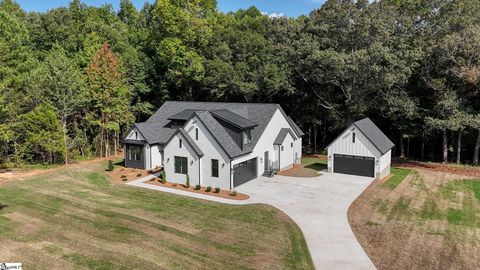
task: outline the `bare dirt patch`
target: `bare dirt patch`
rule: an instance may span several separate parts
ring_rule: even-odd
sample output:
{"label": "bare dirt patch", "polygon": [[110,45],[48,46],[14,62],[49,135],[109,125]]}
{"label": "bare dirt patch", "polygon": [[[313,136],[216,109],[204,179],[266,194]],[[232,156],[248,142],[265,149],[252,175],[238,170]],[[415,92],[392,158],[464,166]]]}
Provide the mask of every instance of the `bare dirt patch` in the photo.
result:
{"label": "bare dirt patch", "polygon": [[446,164],[429,162],[425,162],[402,160],[397,160],[399,159],[393,161],[394,165],[400,167],[419,169],[432,171],[436,172],[440,172],[467,176],[476,178],[480,178],[480,166],[472,166],[466,165],[450,164],[452,163]]}
{"label": "bare dirt patch", "polygon": [[480,254],[480,202],[473,191],[465,187],[466,176],[423,170],[415,170],[396,187],[392,190],[381,185],[388,179],[375,180],[350,207],[348,215],[349,221],[357,238],[378,269],[480,269],[480,259],[475,254]]}
{"label": "bare dirt patch", "polygon": [[236,200],[245,200],[249,198],[249,196],[245,194],[237,192],[235,196],[231,191],[223,190],[221,190],[217,193],[213,187],[210,192],[207,192],[207,188],[205,187],[201,187],[200,190],[195,190],[195,187],[191,186],[188,188],[181,184],[168,182],[164,183],[160,183],[160,178],[154,178],[154,179],[144,182],[146,183],[158,186],[170,188],[196,193],[212,196],[222,198]]}

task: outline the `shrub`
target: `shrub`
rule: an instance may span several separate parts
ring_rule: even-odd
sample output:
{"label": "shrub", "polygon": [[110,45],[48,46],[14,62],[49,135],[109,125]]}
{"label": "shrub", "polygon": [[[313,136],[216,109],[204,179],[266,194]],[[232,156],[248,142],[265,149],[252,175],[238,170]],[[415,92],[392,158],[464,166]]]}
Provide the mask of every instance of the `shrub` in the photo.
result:
{"label": "shrub", "polygon": [[126,178],[122,178],[122,181],[128,181],[128,178],[124,177]]}
{"label": "shrub", "polygon": [[220,187],[215,187],[215,188],[214,192],[217,193],[221,192],[220,191]]}
{"label": "shrub", "polygon": [[202,187],[198,184],[194,186],[196,187],[193,189],[197,190],[200,190],[201,188]]}
{"label": "shrub", "polygon": [[7,205],[2,203],[0,203],[0,210],[1,210],[6,207],[7,207]]}
{"label": "shrub", "polygon": [[186,176],[186,182],[185,187],[188,188],[190,187],[190,181],[188,173]]}
{"label": "shrub", "polygon": [[128,176],[124,175],[121,175],[121,178],[126,178]]}
{"label": "shrub", "polygon": [[[162,180],[166,182],[166,174],[165,170],[163,170],[159,173],[161,174],[159,175]],[[164,183],[163,181],[162,183]]]}
{"label": "shrub", "polygon": [[236,190],[232,190],[230,193],[231,196],[236,196],[237,195],[237,191]]}
{"label": "shrub", "polygon": [[142,176],[142,173],[139,173],[135,176],[139,177]]}
{"label": "shrub", "polygon": [[112,160],[109,160],[107,166],[107,171],[113,171],[114,169],[114,165]]}
{"label": "shrub", "polygon": [[206,192],[210,192],[212,188],[210,187],[212,186],[208,186],[206,189]]}

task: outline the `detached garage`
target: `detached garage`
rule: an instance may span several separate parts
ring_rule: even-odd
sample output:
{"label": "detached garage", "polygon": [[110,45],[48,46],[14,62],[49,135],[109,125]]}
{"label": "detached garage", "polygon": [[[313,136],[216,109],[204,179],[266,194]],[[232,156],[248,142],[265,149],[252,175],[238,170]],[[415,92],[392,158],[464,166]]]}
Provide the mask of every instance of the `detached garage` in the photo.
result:
{"label": "detached garage", "polygon": [[369,177],[382,178],[390,175],[391,150],[394,146],[393,142],[368,118],[366,118],[353,123],[344,131],[327,147],[328,151],[328,171],[330,172],[357,175]]}

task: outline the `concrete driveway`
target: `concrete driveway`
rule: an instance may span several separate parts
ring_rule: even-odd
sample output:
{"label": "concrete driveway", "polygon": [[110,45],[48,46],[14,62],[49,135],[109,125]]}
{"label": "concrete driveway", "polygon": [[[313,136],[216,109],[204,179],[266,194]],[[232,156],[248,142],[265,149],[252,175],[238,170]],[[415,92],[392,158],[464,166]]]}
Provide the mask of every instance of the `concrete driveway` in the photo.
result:
{"label": "concrete driveway", "polygon": [[375,269],[375,267],[357,240],[350,227],[347,216],[348,209],[351,204],[373,180],[372,178],[340,174],[325,173],[320,176],[312,178],[297,178],[277,175],[272,178],[261,177],[244,184],[236,189],[240,192],[250,195],[249,203],[259,202],[272,205],[283,211],[297,223],[304,235],[316,269]]}

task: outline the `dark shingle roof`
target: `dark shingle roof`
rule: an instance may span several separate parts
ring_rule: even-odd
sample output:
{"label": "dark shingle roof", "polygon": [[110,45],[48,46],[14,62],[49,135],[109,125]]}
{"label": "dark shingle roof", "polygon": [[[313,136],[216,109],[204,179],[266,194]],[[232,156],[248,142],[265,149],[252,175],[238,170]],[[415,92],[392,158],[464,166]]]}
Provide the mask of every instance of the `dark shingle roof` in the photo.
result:
{"label": "dark shingle roof", "polygon": [[294,138],[295,141],[297,139],[295,135],[294,134],[291,129],[287,128],[282,128],[279,132],[274,142],[274,145],[281,145],[285,139],[288,133],[289,134]]}
{"label": "dark shingle roof", "polygon": [[185,110],[184,110],[168,117],[169,120],[189,120],[193,114],[196,110],[187,109]]}
{"label": "dark shingle roof", "polygon": [[371,118],[365,118],[354,123],[354,124],[371,142],[381,153],[382,155],[389,151],[390,149],[394,147],[394,143],[369,119]]}
{"label": "dark shingle roof", "polygon": [[142,140],[141,140],[125,139],[124,142],[126,144],[140,145],[144,145],[146,142]]}
{"label": "dark shingle roof", "polygon": [[243,130],[252,128],[258,126],[258,124],[230,111],[226,110],[214,110],[216,111],[211,111],[211,114],[215,117],[225,121]]}
{"label": "dark shingle roof", "polygon": [[178,131],[178,132],[182,134],[183,136],[192,147],[195,152],[196,152],[199,157],[202,157],[204,155],[200,148],[198,146],[185,130],[183,128],[179,128]]}
{"label": "dark shingle roof", "polygon": [[305,134],[292,119],[288,116],[287,115],[287,119],[294,129],[295,133],[296,131],[297,136],[302,137],[305,135]]}
{"label": "dark shingle roof", "polygon": [[[207,127],[228,155],[232,158],[251,152],[257,143],[277,109],[278,109],[286,116],[281,107],[277,104],[251,103],[231,103],[209,102],[168,101],[167,100],[146,122],[134,124],[149,144],[163,144],[167,143],[177,130],[167,127],[171,117],[185,119],[190,113],[190,117],[195,113],[200,119]],[[249,127],[254,124],[258,125],[252,131],[252,143],[245,145],[242,150],[233,140],[222,125],[214,117],[228,120],[239,126]],[[287,119],[295,132],[300,132],[297,137],[302,136],[303,132],[287,117]]]}
{"label": "dark shingle roof", "polygon": [[251,149],[249,150],[242,151],[238,145],[234,141],[224,128],[218,122],[211,114],[210,112],[206,111],[197,111],[196,114],[200,120],[207,128],[211,132],[213,136],[218,142],[220,145],[231,158],[244,154],[251,151]]}
{"label": "dark shingle roof", "polygon": [[166,119],[162,121],[149,123],[145,122],[141,123],[136,123],[135,126],[140,132],[145,139],[149,144],[163,144],[167,142],[173,135],[177,130],[165,127],[169,120]]}

